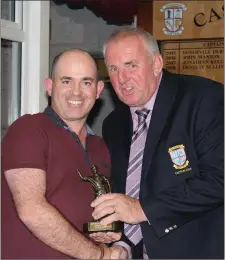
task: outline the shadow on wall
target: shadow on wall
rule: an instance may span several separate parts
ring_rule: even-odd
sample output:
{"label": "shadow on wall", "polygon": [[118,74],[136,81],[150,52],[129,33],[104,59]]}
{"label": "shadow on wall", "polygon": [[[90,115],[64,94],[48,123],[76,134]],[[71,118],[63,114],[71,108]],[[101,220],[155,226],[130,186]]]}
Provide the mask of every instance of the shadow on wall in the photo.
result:
{"label": "shadow on wall", "polygon": [[102,95],[96,102],[88,117],[88,121],[87,119],[88,124],[92,127],[100,127],[102,126],[97,123],[101,123],[97,121],[99,120],[103,121],[108,114],[112,111],[113,111],[116,105],[119,100],[112,87],[110,82],[105,82],[105,86]]}

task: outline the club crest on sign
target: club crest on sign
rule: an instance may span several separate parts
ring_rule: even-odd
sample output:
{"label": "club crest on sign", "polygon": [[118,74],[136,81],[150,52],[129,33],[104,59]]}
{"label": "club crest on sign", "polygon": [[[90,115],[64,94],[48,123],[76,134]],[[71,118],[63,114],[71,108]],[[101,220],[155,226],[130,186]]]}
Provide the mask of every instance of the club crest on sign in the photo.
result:
{"label": "club crest on sign", "polygon": [[177,145],[170,148],[169,149],[168,151],[171,159],[174,164],[173,165],[174,168],[177,169],[183,169],[187,167],[189,163],[189,160],[188,162],[185,150],[185,147],[182,143],[181,145]]}
{"label": "club crest on sign", "polygon": [[163,28],[163,31],[165,35],[173,36],[178,35],[182,33],[184,29],[183,22],[183,11],[187,11],[187,7],[183,4],[177,3],[170,3],[165,5],[159,10],[162,12],[164,12],[164,20],[166,28]]}

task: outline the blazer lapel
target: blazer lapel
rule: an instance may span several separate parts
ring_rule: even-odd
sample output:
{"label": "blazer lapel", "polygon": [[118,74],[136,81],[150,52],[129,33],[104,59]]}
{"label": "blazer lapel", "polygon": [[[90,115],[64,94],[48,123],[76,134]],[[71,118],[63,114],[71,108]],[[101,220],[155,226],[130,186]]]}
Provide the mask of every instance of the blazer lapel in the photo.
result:
{"label": "blazer lapel", "polygon": [[132,119],[129,107],[127,105],[121,104],[121,108],[118,110],[120,114],[120,119],[118,123],[120,124],[118,136],[120,137],[123,145],[123,151],[125,154],[127,158],[127,155],[129,159],[130,147],[132,135],[133,126]]}
{"label": "blazer lapel", "polygon": [[159,88],[154,106],[152,115],[146,141],[144,154],[142,166],[142,172],[143,180],[146,176],[149,168],[153,158],[154,152],[163,130],[167,122],[168,117],[173,107],[175,98],[177,91],[177,86],[174,81],[170,80],[172,76],[164,70],[162,79]]}
{"label": "blazer lapel", "polygon": [[126,193],[125,192],[127,172],[127,171],[129,160],[130,147],[132,135],[132,129],[133,127],[131,115],[129,107],[121,103],[119,108],[117,111],[119,120],[115,123],[120,125],[119,126],[114,128],[118,130],[117,131],[115,137],[116,138],[115,143],[117,144],[116,153],[117,153],[115,158],[116,158],[114,171],[115,175],[115,187],[119,188],[116,192]]}

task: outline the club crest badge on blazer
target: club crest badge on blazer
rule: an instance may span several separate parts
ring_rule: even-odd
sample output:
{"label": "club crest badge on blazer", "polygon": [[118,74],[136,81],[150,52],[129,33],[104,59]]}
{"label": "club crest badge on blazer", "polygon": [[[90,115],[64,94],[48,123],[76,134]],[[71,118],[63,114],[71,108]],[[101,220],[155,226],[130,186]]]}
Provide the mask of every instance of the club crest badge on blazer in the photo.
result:
{"label": "club crest badge on blazer", "polygon": [[[168,150],[170,157],[173,163],[173,167],[177,170],[182,170],[174,173],[177,174],[178,174],[182,172],[190,171],[191,169],[192,168],[187,168],[189,164],[189,160],[188,162],[187,157],[185,150],[185,146],[182,144],[178,145],[177,145],[170,148]],[[185,169],[186,168],[188,169]]]}

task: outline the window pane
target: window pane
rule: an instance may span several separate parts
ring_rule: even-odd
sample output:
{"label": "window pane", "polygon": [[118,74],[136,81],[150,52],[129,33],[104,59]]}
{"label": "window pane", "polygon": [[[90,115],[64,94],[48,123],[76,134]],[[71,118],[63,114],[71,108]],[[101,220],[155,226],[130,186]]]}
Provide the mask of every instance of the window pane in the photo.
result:
{"label": "window pane", "polygon": [[15,21],[15,0],[14,1],[12,0],[2,0],[1,3],[1,19],[3,19],[11,21]]}
{"label": "window pane", "polygon": [[2,39],[1,42],[1,126],[2,138],[11,123],[20,116],[21,104],[21,43],[9,41],[9,40]]}

